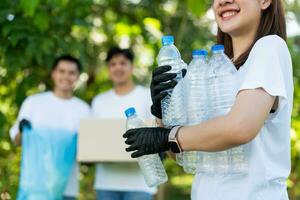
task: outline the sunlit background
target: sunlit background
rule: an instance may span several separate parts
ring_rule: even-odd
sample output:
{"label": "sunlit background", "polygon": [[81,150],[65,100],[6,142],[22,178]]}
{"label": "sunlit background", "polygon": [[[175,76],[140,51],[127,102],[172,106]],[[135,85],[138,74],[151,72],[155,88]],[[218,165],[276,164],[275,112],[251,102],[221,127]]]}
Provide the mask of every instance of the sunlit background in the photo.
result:
{"label": "sunlit background", "polygon": [[[125,48],[131,47],[136,54],[134,79],[138,84],[149,85],[150,77],[150,72],[156,65],[155,59],[161,45],[159,40],[163,34],[171,34],[175,36],[175,42],[186,62],[190,62],[192,49],[205,48],[209,50],[210,46],[214,44],[214,35],[217,29],[212,11],[210,8],[211,0],[53,0],[1,0],[0,7],[0,199],[15,199],[17,190],[21,149],[13,146],[9,138],[8,131],[15,119],[20,105],[26,96],[52,88],[48,73],[54,57],[62,54],[69,53],[79,57],[84,65],[84,70],[76,87],[76,94],[88,102],[97,94],[111,88],[111,83],[108,79],[105,61],[106,53],[109,47],[116,45]],[[286,0],[286,6],[287,26],[289,39],[288,44],[293,58],[295,90],[292,137],[292,172],[288,183],[290,198],[292,200],[300,199],[300,117],[299,110],[300,90],[299,86],[300,76],[300,0]],[[170,180],[164,187],[158,199],[171,200],[182,200],[189,199],[190,188],[193,177],[185,174],[173,161],[167,159],[165,163]],[[93,185],[94,165],[83,164],[81,168],[80,185],[80,199],[84,200],[95,199]]]}

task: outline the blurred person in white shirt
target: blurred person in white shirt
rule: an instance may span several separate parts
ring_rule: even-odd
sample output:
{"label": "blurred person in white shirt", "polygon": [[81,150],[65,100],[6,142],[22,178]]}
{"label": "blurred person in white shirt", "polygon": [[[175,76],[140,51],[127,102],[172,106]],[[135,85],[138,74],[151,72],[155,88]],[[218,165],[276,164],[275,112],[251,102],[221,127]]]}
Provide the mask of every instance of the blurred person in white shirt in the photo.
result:
{"label": "blurred person in white shirt", "polygon": [[[11,129],[10,132],[10,136],[16,145],[21,145],[22,131],[26,125],[35,128],[46,127],[55,130],[66,130],[76,133],[78,128],[80,119],[88,117],[90,114],[90,109],[88,104],[73,95],[74,86],[79,77],[82,68],[79,60],[69,55],[65,55],[57,58],[52,65],[51,75],[54,85],[53,90],[36,94],[26,98],[21,107],[18,116],[17,121]],[[64,191],[64,200],[74,200],[78,195],[78,178],[79,170],[78,166],[75,162],[69,177],[67,185]]]}
{"label": "blurred person in white shirt", "polygon": [[[124,110],[130,107],[135,107],[139,116],[145,119],[153,118],[150,111],[151,99],[150,90],[139,85],[135,85],[132,79],[132,75],[134,67],[134,55],[130,49],[122,49],[115,47],[109,50],[106,61],[107,61],[109,76],[113,84],[113,89],[98,95],[92,100],[92,112],[95,117],[103,119],[117,119],[124,118],[125,120]],[[146,184],[137,163],[119,163],[98,163],[96,169],[96,174],[94,187],[97,193],[97,200],[151,200],[157,188],[149,188]]]}

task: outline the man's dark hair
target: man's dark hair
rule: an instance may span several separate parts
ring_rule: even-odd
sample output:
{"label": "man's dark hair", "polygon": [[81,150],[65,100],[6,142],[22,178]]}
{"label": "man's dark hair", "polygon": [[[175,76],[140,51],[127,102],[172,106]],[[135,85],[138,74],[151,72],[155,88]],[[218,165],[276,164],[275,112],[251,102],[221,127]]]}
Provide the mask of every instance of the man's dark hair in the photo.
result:
{"label": "man's dark hair", "polygon": [[82,66],[79,60],[76,58],[70,55],[64,55],[57,57],[54,61],[52,67],[51,71],[52,69],[52,71],[55,70],[58,65],[59,62],[62,61],[67,61],[75,63],[79,72],[83,71],[82,70]]}
{"label": "man's dark hair", "polygon": [[122,49],[118,47],[112,47],[108,52],[106,60],[106,62],[109,62],[114,56],[118,55],[122,55],[132,62],[133,62],[134,58],[134,55],[131,49]]}

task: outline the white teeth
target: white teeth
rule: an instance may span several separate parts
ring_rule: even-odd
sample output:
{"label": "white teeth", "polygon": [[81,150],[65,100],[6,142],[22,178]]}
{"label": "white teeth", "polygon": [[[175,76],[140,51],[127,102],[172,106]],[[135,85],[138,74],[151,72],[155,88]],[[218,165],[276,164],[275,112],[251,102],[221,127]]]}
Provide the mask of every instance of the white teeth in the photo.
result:
{"label": "white teeth", "polygon": [[224,12],[222,15],[222,17],[230,17],[235,15],[238,13],[235,11],[227,11],[229,12]]}

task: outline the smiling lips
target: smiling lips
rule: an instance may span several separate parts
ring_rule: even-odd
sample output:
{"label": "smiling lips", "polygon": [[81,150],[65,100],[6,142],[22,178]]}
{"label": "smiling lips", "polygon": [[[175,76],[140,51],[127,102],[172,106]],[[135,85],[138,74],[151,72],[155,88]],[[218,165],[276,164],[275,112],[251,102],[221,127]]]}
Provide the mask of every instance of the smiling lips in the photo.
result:
{"label": "smiling lips", "polygon": [[232,9],[228,10],[229,9],[221,11],[219,15],[222,19],[223,20],[228,20],[232,18],[238,14],[239,12],[239,10],[234,10]]}

